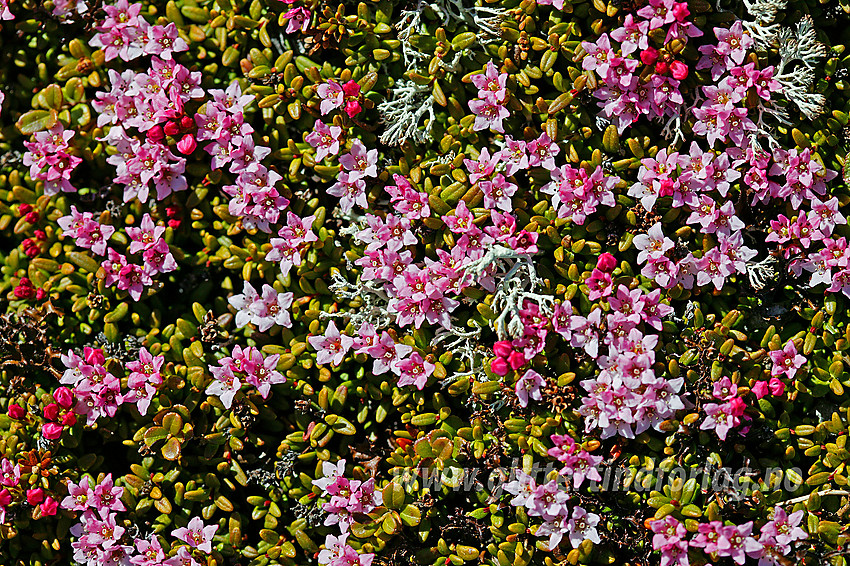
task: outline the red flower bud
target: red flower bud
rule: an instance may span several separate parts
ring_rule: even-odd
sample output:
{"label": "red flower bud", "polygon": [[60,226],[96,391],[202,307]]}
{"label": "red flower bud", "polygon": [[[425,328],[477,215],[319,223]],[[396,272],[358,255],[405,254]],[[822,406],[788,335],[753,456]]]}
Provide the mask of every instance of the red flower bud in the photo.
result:
{"label": "red flower bud", "polygon": [[640,58],[642,62],[646,65],[652,65],[657,61],[658,57],[658,50],[652,47],[649,47],[640,53]]}
{"label": "red flower bud", "polygon": [[597,262],[597,268],[601,271],[607,273],[613,272],[617,265],[617,259],[611,254],[607,252],[601,254]]}
{"label": "red flower bud", "polygon": [[677,80],[684,80],[688,75],[689,70],[686,64],[680,61],[673,61],[670,65],[671,75]]}
{"label": "red flower bud", "polygon": [[31,204],[23,203],[19,205],[19,212],[21,215],[25,215],[29,213],[34,208],[30,205]]}
{"label": "red flower bud", "polygon": [[45,407],[43,413],[45,418],[52,421],[56,420],[59,414],[60,406],[56,403],[51,403]]}
{"label": "red flower bud", "polygon": [[358,97],[361,92],[361,87],[355,80],[350,80],[342,86],[345,97]]}
{"label": "red flower bud", "polygon": [[47,237],[46,233],[42,230],[35,230],[34,233],[35,238],[40,241],[44,241],[48,238]]}
{"label": "red flower bud", "polygon": [[166,123],[163,129],[164,133],[167,135],[173,136],[179,133],[180,126],[178,122],[174,121],[170,121]]}
{"label": "red flower bud", "polygon": [[526,361],[524,354],[517,351],[515,351],[510,354],[508,358],[508,362],[512,369],[516,370],[520,368],[525,365]]}
{"label": "red flower bud", "polygon": [[45,500],[40,506],[41,510],[43,516],[52,516],[56,514],[58,510],[58,502],[54,500],[50,495]]}
{"label": "red flower bud", "polygon": [[498,357],[491,360],[491,369],[494,374],[501,376],[507,375],[509,368],[507,361],[504,358]]}
{"label": "red flower bud", "polygon": [[182,138],[177,144],[177,148],[182,154],[187,155],[191,154],[197,147],[197,143],[193,134],[185,134]]}
{"label": "red flower bud", "polygon": [[69,388],[63,386],[54,391],[53,396],[56,401],[62,408],[66,409],[70,409],[74,404],[74,396],[72,392]]}
{"label": "red flower bud", "polygon": [[72,426],[77,423],[77,418],[75,413],[69,412],[62,417],[61,422],[64,426]]}
{"label": "red flower bud", "polygon": [[655,66],[655,72],[658,74],[662,74],[662,75],[667,73],[669,69],[668,63],[667,62],[662,60],[663,61],[658,61]]}
{"label": "red flower bud", "polygon": [[44,500],[44,493],[43,489],[39,487],[30,489],[26,492],[27,501],[30,505],[34,506],[40,503]]}
{"label": "red flower bud", "polygon": [[152,142],[156,143],[160,142],[165,138],[165,134],[161,125],[155,125],[146,132],[147,139]]}
{"label": "red flower bud", "polygon": [[100,365],[105,362],[105,358],[102,349],[96,348],[84,347],[84,359],[87,364],[92,365]]}
{"label": "red flower bud", "polygon": [[505,340],[496,342],[493,347],[495,354],[500,357],[507,358],[514,350],[512,345],[510,341]]}
{"label": "red flower bud", "polygon": [[350,117],[354,117],[356,115],[361,112],[362,108],[359,102],[355,100],[352,100],[347,102],[345,106],[345,110],[346,114]]}
{"label": "red flower bud", "polygon": [[37,223],[39,221],[40,217],[39,213],[36,211],[30,211],[25,217],[26,222],[33,224]]}
{"label": "red flower bud", "polygon": [[183,116],[180,120],[180,124],[181,126],[184,130],[188,130],[194,127],[195,123],[193,119],[191,117],[187,116]]}
{"label": "red flower bud", "polygon": [[167,225],[173,229],[175,230],[180,227],[181,221],[178,219],[171,219],[167,221]]}
{"label": "red flower bud", "polygon": [[8,408],[8,416],[13,419],[19,420],[25,417],[26,413],[25,409],[18,404],[11,404]]}
{"label": "red flower bud", "polygon": [[15,297],[21,299],[27,299],[32,298],[35,294],[35,290],[28,278],[22,278],[18,286],[15,287],[14,292]]}
{"label": "red flower bud", "polygon": [[40,288],[37,288],[35,296],[38,301],[39,301],[43,300],[47,295],[47,293],[44,289]]}
{"label": "red flower bud", "polygon": [[0,507],[6,508],[12,501],[12,497],[9,490],[4,488],[0,493]]}
{"label": "red flower bud", "polygon": [[686,3],[676,3],[672,9],[672,12],[677,21],[682,22],[691,14]]}
{"label": "red flower bud", "polygon": [[50,440],[58,439],[61,435],[64,427],[60,424],[49,422],[43,426],[41,431],[43,438]]}

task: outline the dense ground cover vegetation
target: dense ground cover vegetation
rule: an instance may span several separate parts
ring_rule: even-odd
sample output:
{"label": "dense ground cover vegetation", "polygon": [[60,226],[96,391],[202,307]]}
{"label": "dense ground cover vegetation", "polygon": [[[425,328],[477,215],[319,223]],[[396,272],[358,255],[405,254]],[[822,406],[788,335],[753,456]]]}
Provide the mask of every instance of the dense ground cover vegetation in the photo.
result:
{"label": "dense ground cover vegetation", "polygon": [[554,0],[206,1],[0,0],[0,413],[0,563],[12,565],[358,565],[773,564],[845,565],[850,541],[848,479],[850,254],[847,250],[848,69],[844,54],[850,6],[839,2],[764,0]]}

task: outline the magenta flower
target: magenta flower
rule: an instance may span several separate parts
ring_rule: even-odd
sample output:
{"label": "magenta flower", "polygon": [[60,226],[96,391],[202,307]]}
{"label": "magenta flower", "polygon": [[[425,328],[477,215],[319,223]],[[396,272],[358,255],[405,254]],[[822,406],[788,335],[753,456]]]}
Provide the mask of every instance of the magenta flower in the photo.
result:
{"label": "magenta flower", "polygon": [[[329,156],[334,156],[338,154],[340,150],[340,139],[342,135],[342,128],[334,125],[329,126],[317,118],[313,130],[305,137],[305,141],[317,149],[315,160],[318,164]],[[323,106],[326,101],[322,101]]]}
{"label": "magenta flower", "polygon": [[515,391],[521,407],[527,407],[530,399],[538,401],[542,400],[542,394],[540,388],[545,385],[545,380],[535,370],[528,369],[518,381],[515,386]]}
{"label": "magenta flower", "polygon": [[396,367],[401,373],[398,382],[399,387],[407,385],[415,385],[418,390],[422,390],[425,386],[430,375],[432,375],[436,365],[423,359],[419,352],[413,351],[408,358],[396,363]]}
{"label": "magenta flower", "polygon": [[489,129],[499,133],[504,133],[504,129],[502,124],[503,120],[509,117],[510,113],[508,109],[494,100],[490,99],[474,99],[469,102],[469,107],[475,116],[475,120],[473,126],[473,131],[479,131]]}
{"label": "magenta flower", "polygon": [[185,542],[194,548],[198,548],[201,552],[212,553],[212,540],[218,528],[217,525],[213,525],[205,526],[200,517],[195,517],[188,522],[188,526],[179,528],[172,531],[171,535]]}
{"label": "magenta flower", "polygon": [[289,20],[285,33],[290,34],[300,29],[302,33],[306,32],[309,27],[311,18],[311,12],[307,9],[303,7],[298,7],[292,9],[285,13],[282,17]]}
{"label": "magenta flower", "polygon": [[768,352],[773,363],[771,374],[774,376],[784,375],[790,379],[793,379],[798,369],[804,366],[807,360],[803,355],[799,354],[793,341],[789,339],[786,343],[782,350],[776,350]]}
{"label": "magenta flower", "polygon": [[312,336],[308,337],[308,341],[313,348],[318,352],[316,360],[317,364],[326,364],[330,363],[336,366],[342,363],[345,356],[352,346],[354,341],[350,336],[340,333],[337,328],[334,321],[330,321],[323,336]]}

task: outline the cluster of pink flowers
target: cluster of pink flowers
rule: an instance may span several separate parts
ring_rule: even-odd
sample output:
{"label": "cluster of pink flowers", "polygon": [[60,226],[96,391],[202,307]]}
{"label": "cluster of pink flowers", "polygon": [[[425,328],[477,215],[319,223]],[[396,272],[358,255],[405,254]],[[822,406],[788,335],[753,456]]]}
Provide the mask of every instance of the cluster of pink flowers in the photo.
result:
{"label": "cluster of pink flowers", "polygon": [[302,251],[309,248],[309,244],[319,239],[312,229],[312,225],[315,219],[315,215],[301,217],[288,210],[287,215],[287,225],[282,227],[278,232],[278,238],[271,238],[270,243],[272,248],[265,256],[265,260],[279,262],[281,276],[286,277],[292,268],[300,266],[302,262]]}
{"label": "cluster of pink flowers", "polygon": [[568,435],[551,434],[550,438],[555,445],[548,449],[548,455],[556,459],[565,466],[558,472],[563,476],[573,479],[573,489],[579,489],[585,480],[603,481],[596,466],[602,463],[604,457],[592,455],[583,448],[578,448],[573,438]]}
{"label": "cluster of pink flowers", "polygon": [[[164,355],[154,356],[145,348],[140,348],[138,360],[127,363],[126,367],[130,372],[128,378],[129,392],[121,392],[121,380],[105,368],[106,362],[102,349],[85,347],[82,358],[71,350],[60,358],[67,369],[60,379],[60,383],[71,387],[76,401],[73,407],[75,414],[87,416],[86,425],[93,425],[98,418],[106,416],[111,417],[115,416],[119,406],[126,403],[134,403],[141,415],[146,414],[154,395],[163,381],[160,371],[164,363]],[[123,369],[118,362],[117,367]]]}
{"label": "cluster of pink flowers", "polygon": [[228,170],[236,176],[235,183],[222,188],[225,193],[232,197],[228,204],[229,214],[241,218],[244,228],[272,232],[271,226],[278,222],[282,210],[289,205],[289,200],[282,196],[275,185],[284,177],[260,163],[271,152],[270,148],[256,144],[253,136],[254,128],[244,120],[244,110],[255,98],[251,95],[243,95],[238,81],[234,80],[226,90],[213,89],[208,92],[212,98],[205,103],[205,112],[196,114],[195,119],[198,129],[197,140],[212,140],[203,149],[212,156],[211,169],[219,169],[228,164]]}
{"label": "cluster of pink flowers", "polygon": [[[708,403],[703,407],[707,416],[701,425],[699,430],[714,430],[720,440],[725,440],[729,430],[737,427],[745,420],[749,420],[748,416],[744,415],[746,405],[742,398],[737,396],[738,390],[737,385],[733,384],[728,376],[714,383],[712,394],[714,398],[725,402],[721,403]],[[741,434],[746,433],[749,427],[741,428]]]}
{"label": "cluster of pink flowers", "polygon": [[320,84],[317,88],[317,93],[321,100],[320,107],[321,115],[325,115],[341,107],[349,117],[353,117],[361,112],[362,108],[360,103],[361,97],[361,87],[356,81],[350,80],[342,85],[333,79],[329,79],[324,83]]}
{"label": "cluster of pink flowers", "polygon": [[[599,295],[605,297],[612,310],[602,319],[602,309],[595,309],[586,317],[574,313],[569,302],[556,305],[552,320],[555,330],[574,347],[584,349],[586,353],[595,359],[601,371],[593,378],[581,382],[582,387],[588,392],[579,411],[585,418],[586,431],[600,427],[602,439],[618,434],[629,438],[659,424],[679,410],[685,408],[683,399],[678,395],[684,384],[683,378],[667,379],[656,376],[653,368],[658,336],[645,334],[638,326],[642,324],[660,331],[662,327],[661,318],[672,312],[672,307],[660,302],[660,289],[647,294],[639,288],[630,289],[620,284],[615,293],[607,291]],[[600,257],[596,270],[605,275],[614,269],[617,260],[609,255]],[[600,342],[608,347],[608,355],[599,355]]]}
{"label": "cluster of pink flowers", "polygon": [[324,503],[322,509],[329,514],[324,521],[325,526],[337,525],[340,530],[340,536],[327,535],[324,546],[318,557],[319,563],[328,566],[370,566],[375,554],[369,553],[360,554],[346,542],[350,525],[354,521],[353,514],[368,514],[383,503],[381,491],[375,489],[375,479],[371,478],[363,482],[344,478],[346,459],[341,459],[336,464],[322,462],[323,478],[312,481],[313,485],[321,489],[323,496],[329,496],[330,500]]}
{"label": "cluster of pink flowers", "polygon": [[620,181],[618,176],[605,176],[601,165],[590,174],[583,168],[575,168],[570,165],[564,165],[551,171],[551,182],[541,188],[541,192],[552,195],[552,204],[556,209],[558,218],[571,218],[575,224],[583,225],[587,217],[595,213],[599,204],[612,207],[616,204],[613,190]]}
{"label": "cluster of pink flowers", "polygon": [[542,518],[544,522],[538,527],[534,534],[539,537],[549,536],[548,550],[553,551],[558,547],[565,536],[569,539],[571,546],[576,549],[586,539],[598,544],[601,540],[596,529],[601,518],[597,515],[589,512],[577,505],[571,510],[567,503],[571,497],[563,487],[563,477],[551,480],[541,485],[537,484],[533,477],[519,470],[514,480],[505,484],[504,490],[515,496],[509,502],[515,507],[524,507],[529,516]]}
{"label": "cluster of pink flowers", "polygon": [[372,371],[376,376],[390,371],[398,376],[398,386],[415,385],[419,390],[423,389],[435,369],[436,365],[424,357],[411,346],[396,342],[388,332],[384,331],[379,336],[371,323],[362,323],[356,338],[339,332],[334,321],[330,321],[323,335],[307,337],[308,342],[317,352],[316,363],[337,365],[341,364],[346,355],[353,349],[354,354],[368,354],[374,361]]}
{"label": "cluster of pink flowers", "polygon": [[91,212],[80,213],[73,204],[70,215],[60,218],[57,222],[63,231],[62,235],[74,238],[76,245],[82,248],[91,249],[94,254],[103,256],[107,254],[107,241],[116,230],[113,226],[99,223]]}
{"label": "cluster of pink flowers", "polygon": [[753,521],[740,525],[726,525],[721,521],[713,521],[699,524],[697,533],[688,541],[688,532],[684,525],[674,517],[669,515],[650,524],[653,532],[653,548],[661,552],[661,566],[686,566],[691,563],[688,557],[688,548],[699,548],[713,559],[730,558],[737,564],[745,564],[747,557],[758,560],[759,566],[777,566],[787,562],[782,559],[793,551],[791,545],[808,537],[807,533],[799,527],[804,515],[802,509],[789,515],[778,505],[774,510],[774,518],[762,526],[758,538],[752,537]]}
{"label": "cluster of pink flowers", "polygon": [[25,502],[30,506],[38,509],[42,516],[51,516],[56,514],[58,509],[58,502],[50,495],[45,495],[44,489],[40,487],[29,487],[25,484],[21,484],[21,472],[19,464],[14,464],[4,456],[0,461],[0,523],[5,523],[7,511],[11,505]]}
{"label": "cluster of pink flowers", "polygon": [[507,82],[507,73],[499,73],[492,61],[488,61],[485,72],[474,75],[470,78],[478,91],[478,98],[469,102],[469,107],[475,116],[473,127],[474,131],[489,129],[500,133],[504,133],[502,121],[511,115],[505,105],[508,97]]}
{"label": "cluster of pink flowers", "polygon": [[647,233],[636,236],[632,242],[639,251],[638,262],[647,264],[642,268],[642,275],[653,280],[664,288],[671,288],[679,284],[687,289],[712,283],[716,289],[721,289],[727,278],[737,273],[747,274],[747,262],[757,255],[756,251],[743,245],[743,234],[740,229],[727,236],[718,233],[719,244],[705,252],[698,259],[691,251],[677,247],[674,242],[665,236],[660,223],[655,223]]}
{"label": "cluster of pink flowers", "polygon": [[[688,74],[688,68],[683,62],[673,59],[669,52],[661,59],[659,50],[651,46],[649,32],[667,27],[665,44],[674,39],[685,41],[690,37],[699,37],[703,33],[686,19],[690,14],[686,3],[680,3],[673,0],[650,0],[648,4],[637,11],[636,15],[627,14],[622,26],[612,31],[610,35],[604,33],[594,42],[581,42],[586,54],[582,60],[583,69],[593,71],[601,78],[602,86],[593,91],[603,115],[614,123],[621,134],[643,115],[651,119],[679,116],[679,107],[685,102],[678,87]],[[645,82],[641,76],[645,67],[651,68],[651,78]],[[611,43],[612,39],[621,44],[616,50]]]}
{"label": "cluster of pink flowers", "polygon": [[258,293],[248,281],[244,281],[243,293],[231,296],[228,300],[229,304],[237,309],[235,324],[240,328],[252,323],[256,325],[259,332],[264,332],[275,325],[282,326],[288,328],[292,326],[292,322],[289,310],[294,296],[292,292],[278,292],[271,285],[263,284],[262,295]]}
{"label": "cluster of pink flowers", "polygon": [[172,58],[173,53],[187,51],[189,45],[180,37],[176,24],[170,22],[167,26],[151,25],[140,15],[143,5],[139,3],[129,4],[127,0],[119,0],[113,5],[106,5],[102,7],[108,16],[94,27],[99,32],[89,42],[90,46],[103,49],[106,62],[118,57],[125,61],[129,61],[144,55],[155,55],[167,60]]}
{"label": "cluster of pink flowers", "polygon": [[273,354],[266,357],[255,347],[242,348],[236,344],[233,349],[231,355],[220,359],[217,366],[210,366],[210,372],[214,378],[206,390],[206,394],[218,396],[227,410],[232,406],[233,399],[244,383],[254,386],[265,400],[270,393],[272,385],[285,383],[287,378],[276,369],[280,356],[279,354]]}
{"label": "cluster of pink flowers", "polygon": [[[129,69],[120,74],[110,68],[109,73],[111,88],[109,92],[98,92],[93,106],[99,113],[98,126],[111,125],[105,139],[117,151],[106,160],[116,167],[115,182],[124,186],[123,201],[128,202],[136,197],[143,202],[148,200],[152,181],[156,192],[156,198],[161,201],[174,192],[186,190],[188,185],[184,175],[186,159],[174,153],[167,141],[179,138],[174,147],[178,152],[187,155],[192,153],[197,146],[192,118],[184,114],[184,105],[191,100],[202,98],[205,92],[200,86],[201,72],[192,72],[174,61],[153,57],[147,73],[137,73]],[[141,139],[132,133],[133,128],[144,135]]]}
{"label": "cluster of pink flowers", "polygon": [[365,209],[369,207],[366,195],[366,179],[377,177],[378,173],[377,169],[378,153],[377,149],[368,150],[361,140],[356,139],[351,142],[350,150],[339,158],[341,168],[337,178],[337,182],[327,189],[327,193],[340,198],[340,207],[343,213],[349,213],[355,205]]}
{"label": "cluster of pink flowers", "polygon": [[33,179],[44,181],[44,195],[54,195],[60,192],[75,192],[76,188],[70,183],[70,177],[75,168],[82,162],[82,158],[72,154],[73,150],[69,142],[74,136],[74,130],[65,130],[61,122],[57,122],[51,129],[34,133],[34,141],[24,141],[27,151],[23,157],[23,164],[30,167],[30,175]]}

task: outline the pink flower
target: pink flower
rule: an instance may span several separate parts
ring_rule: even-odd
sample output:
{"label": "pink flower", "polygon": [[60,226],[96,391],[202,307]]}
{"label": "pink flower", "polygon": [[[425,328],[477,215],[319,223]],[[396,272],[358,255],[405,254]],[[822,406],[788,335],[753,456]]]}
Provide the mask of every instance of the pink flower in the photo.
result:
{"label": "pink flower", "polygon": [[176,529],[171,532],[171,535],[185,542],[194,548],[198,548],[201,552],[212,553],[212,540],[218,528],[217,525],[213,525],[205,526],[200,517],[195,517],[188,522],[188,526]]}
{"label": "pink flower", "polygon": [[504,129],[502,123],[504,119],[510,116],[509,110],[494,100],[488,99],[481,100],[476,99],[469,101],[469,107],[475,116],[475,120],[473,126],[473,131],[479,131],[489,129],[499,133],[504,133]]}
{"label": "pink flower", "polygon": [[774,376],[784,375],[790,379],[793,379],[796,373],[807,361],[805,357],[798,353],[793,340],[789,340],[785,345],[782,350],[776,350],[769,352],[770,357],[773,362],[771,373]]}
{"label": "pink flower", "polygon": [[545,380],[535,370],[528,369],[516,383],[515,390],[517,396],[521,407],[526,407],[531,399],[539,401],[542,400],[542,394],[540,388],[545,385]]}
{"label": "pink flower", "polygon": [[285,33],[290,34],[300,29],[302,33],[306,32],[309,27],[311,18],[311,12],[307,9],[303,7],[298,7],[292,9],[285,13],[282,17],[289,20]]}
{"label": "pink flower", "polygon": [[398,381],[398,386],[415,385],[420,391],[424,388],[428,379],[433,372],[436,366],[432,363],[424,360],[418,352],[413,351],[408,358],[396,363],[396,368],[401,371],[401,375]]}
{"label": "pink flower", "polygon": [[317,93],[321,99],[320,108],[321,115],[325,115],[335,109],[343,106],[345,94],[341,85],[336,81],[332,79],[328,79],[326,83],[320,84],[317,88]]}
{"label": "pink flower", "polygon": [[485,73],[472,75],[471,79],[473,83],[479,90],[478,97],[484,99],[491,99],[498,104],[503,104],[507,97],[507,89],[506,87],[507,73],[499,73],[492,61],[488,61],[486,68]]}
{"label": "pink flower", "polygon": [[351,337],[340,333],[337,328],[334,321],[330,321],[323,336],[312,336],[308,337],[308,341],[313,348],[318,352],[316,360],[317,364],[328,364],[337,365],[341,364],[345,356],[352,346],[354,341]]}
{"label": "pink flower", "polygon": [[[329,126],[317,118],[314,125],[314,129],[305,137],[305,141],[317,149],[315,160],[317,164],[329,156],[334,156],[338,154],[340,149],[340,139],[342,135],[342,128],[334,125]],[[321,102],[324,106],[325,101]]]}

